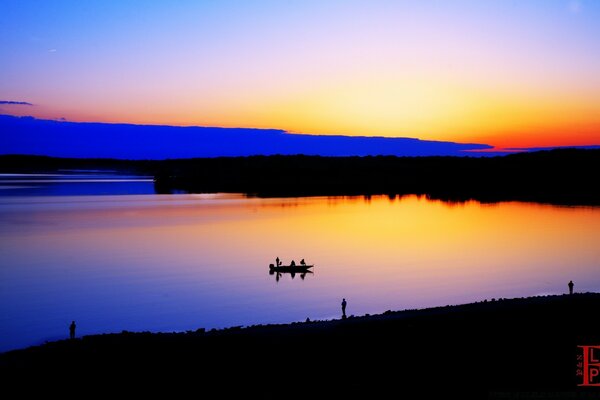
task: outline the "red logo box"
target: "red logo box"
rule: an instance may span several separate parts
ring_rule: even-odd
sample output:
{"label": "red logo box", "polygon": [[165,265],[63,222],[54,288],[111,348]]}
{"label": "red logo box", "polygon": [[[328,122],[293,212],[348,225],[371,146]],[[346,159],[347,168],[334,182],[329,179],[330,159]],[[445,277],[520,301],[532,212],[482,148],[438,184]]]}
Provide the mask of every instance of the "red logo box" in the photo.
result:
{"label": "red logo box", "polygon": [[582,377],[582,383],[577,386],[600,386],[600,345],[593,346],[589,345],[590,346],[577,346],[582,349],[582,354],[577,356],[577,375]]}

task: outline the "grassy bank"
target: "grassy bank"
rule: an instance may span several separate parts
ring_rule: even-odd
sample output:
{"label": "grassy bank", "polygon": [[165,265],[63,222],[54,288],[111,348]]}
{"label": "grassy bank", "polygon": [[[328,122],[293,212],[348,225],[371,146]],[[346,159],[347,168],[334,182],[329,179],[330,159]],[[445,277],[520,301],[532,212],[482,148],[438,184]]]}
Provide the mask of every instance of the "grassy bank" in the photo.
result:
{"label": "grassy bank", "polygon": [[600,345],[600,294],[580,294],[491,301],[419,310],[410,310],[328,321],[313,321],[282,325],[257,326],[204,332],[200,330],[186,333],[128,333],[88,336],[73,341],[65,340],[0,355],[0,371],[4,377],[23,379],[51,378],[57,388],[65,388],[74,380],[105,389],[123,384],[130,390],[147,391],[170,389],[176,394],[195,389],[204,394],[215,391],[221,396],[233,395],[267,397],[309,396],[313,398],[349,396],[408,398],[502,398],[536,392],[550,396],[559,392],[570,398],[592,398],[600,393],[598,389],[577,386],[581,379],[576,373],[578,345]]}

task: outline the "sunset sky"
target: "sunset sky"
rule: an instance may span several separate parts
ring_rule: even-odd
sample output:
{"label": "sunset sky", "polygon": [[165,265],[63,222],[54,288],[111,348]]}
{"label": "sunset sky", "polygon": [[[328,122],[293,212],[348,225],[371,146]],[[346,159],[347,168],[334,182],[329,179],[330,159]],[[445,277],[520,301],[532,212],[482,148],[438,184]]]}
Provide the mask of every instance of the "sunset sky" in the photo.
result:
{"label": "sunset sky", "polygon": [[600,144],[600,1],[587,0],[459,1],[428,0],[400,1],[328,1],[49,1],[1,0],[0,5],[0,114],[27,115],[51,119],[149,124],[274,128],[300,133],[409,137],[432,140],[484,143],[501,148]]}

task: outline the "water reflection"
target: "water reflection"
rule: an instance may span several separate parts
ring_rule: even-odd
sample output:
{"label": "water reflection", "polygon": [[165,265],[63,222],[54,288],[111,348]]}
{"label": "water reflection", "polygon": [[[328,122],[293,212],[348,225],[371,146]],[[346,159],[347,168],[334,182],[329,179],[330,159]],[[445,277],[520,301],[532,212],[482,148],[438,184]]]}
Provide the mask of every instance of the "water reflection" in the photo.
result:
{"label": "water reflection", "polygon": [[[513,203],[486,205],[470,202],[453,205],[416,196],[324,197],[285,199],[248,198],[238,195],[110,195],[102,196],[0,196],[0,351],[67,336],[66,327],[73,320],[77,321],[77,336],[103,332],[138,331],[169,331],[295,321],[339,317],[339,299],[346,296],[352,304],[353,314],[377,313],[389,310],[453,304],[495,298],[565,292],[570,279],[577,283],[577,291],[600,291],[599,209]],[[299,256],[318,261],[318,273],[268,274],[264,271],[274,254]]]}
{"label": "water reflection", "polygon": [[300,276],[301,280],[304,280],[307,274],[313,275],[313,271],[308,271],[310,270],[304,271],[299,273],[291,271],[281,272],[279,271],[269,270],[269,275],[275,275],[275,279],[278,283],[283,274],[289,275],[293,280],[297,274]]}
{"label": "water reflection", "polygon": [[149,194],[154,194],[153,176],[132,175],[116,171],[84,170],[63,170],[59,173],[41,174],[0,173],[0,196],[53,196],[104,195]]}

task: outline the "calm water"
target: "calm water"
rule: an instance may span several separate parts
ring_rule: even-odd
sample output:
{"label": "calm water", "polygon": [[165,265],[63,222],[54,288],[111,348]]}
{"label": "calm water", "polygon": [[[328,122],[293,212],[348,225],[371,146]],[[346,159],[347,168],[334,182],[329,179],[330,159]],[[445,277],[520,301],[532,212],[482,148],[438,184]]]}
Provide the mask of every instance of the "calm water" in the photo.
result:
{"label": "calm water", "polygon": [[[77,320],[77,335],[123,331],[179,331],[217,327],[339,318],[341,297],[348,299],[347,313],[357,315],[401,309],[452,304],[502,297],[515,297],[566,292],[569,279],[575,282],[575,291],[600,291],[600,208],[569,208],[523,203],[484,205],[474,202],[456,205],[412,197],[261,199],[232,195],[164,195],[144,194],[88,195],[93,189],[70,187],[57,192],[45,187],[25,193],[14,187],[33,183],[14,183],[0,192],[0,351],[67,337],[70,320]],[[278,256],[287,264],[292,258],[316,264],[313,274],[277,277],[268,273],[268,265]],[[135,182],[135,193],[151,193],[151,181]],[[69,185],[106,184],[110,182],[70,182]],[[65,182],[45,183],[41,186],[61,185]]]}

